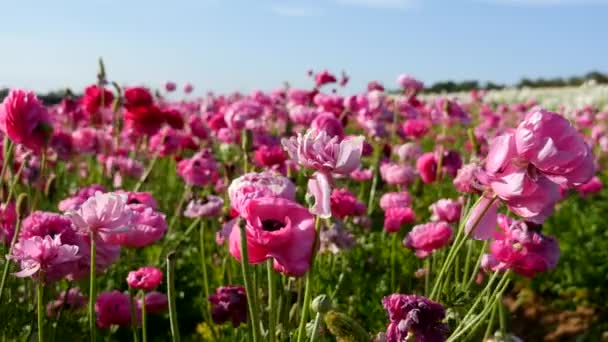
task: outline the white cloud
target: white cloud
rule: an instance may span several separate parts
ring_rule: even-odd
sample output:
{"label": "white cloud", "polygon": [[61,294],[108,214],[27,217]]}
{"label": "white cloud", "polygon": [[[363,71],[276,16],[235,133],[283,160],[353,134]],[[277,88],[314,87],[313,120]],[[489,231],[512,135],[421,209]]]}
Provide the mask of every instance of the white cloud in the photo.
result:
{"label": "white cloud", "polygon": [[270,7],[270,10],[274,13],[280,16],[291,17],[317,17],[322,15],[323,13],[322,9],[318,8],[298,6],[275,5]]}
{"label": "white cloud", "polygon": [[418,0],[335,0],[339,3],[346,5],[352,5],[372,8],[383,9],[405,9],[410,8],[418,4]]}

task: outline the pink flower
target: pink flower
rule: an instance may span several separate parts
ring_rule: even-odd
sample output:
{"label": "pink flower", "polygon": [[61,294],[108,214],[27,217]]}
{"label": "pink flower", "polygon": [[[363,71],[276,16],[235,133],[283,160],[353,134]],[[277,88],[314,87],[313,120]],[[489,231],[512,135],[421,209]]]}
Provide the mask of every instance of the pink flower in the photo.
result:
{"label": "pink flower", "polygon": [[385,193],[380,199],[380,207],[385,211],[391,208],[404,207],[409,207],[412,201],[410,194],[406,191],[399,192],[393,192]]}
{"label": "pink flower", "polygon": [[424,183],[431,183],[436,180],[437,170],[437,163],[435,153],[431,152],[427,152],[418,158],[416,165],[416,167],[421,178]]}
{"label": "pink flower", "polygon": [[423,119],[410,119],[405,122],[402,126],[403,131],[407,137],[414,139],[420,139],[424,137],[428,132],[430,128],[430,124],[427,120]]}
{"label": "pink flower", "polygon": [[91,197],[97,192],[107,192],[103,186],[96,184],[94,184],[89,186],[79,189],[74,195],[63,200],[58,203],[58,209],[63,212],[73,210],[77,210],[87,199]]}
{"label": "pink flower", "polygon": [[105,88],[101,88],[96,85],[91,85],[85,88],[84,94],[81,100],[82,104],[87,112],[90,114],[96,114],[102,108],[109,107],[112,103],[114,98],[112,92]]}
{"label": "pink flower", "polygon": [[141,204],[145,206],[156,210],[158,207],[158,203],[150,192],[139,192],[129,191],[117,190],[116,193],[119,194],[123,194],[127,196],[127,204],[130,205],[137,204]]}
{"label": "pink flower", "polygon": [[478,189],[476,177],[480,170],[480,166],[476,163],[470,163],[466,164],[459,169],[453,181],[454,186],[459,192],[464,193],[474,193]]}
{"label": "pink flower", "polygon": [[203,186],[214,182],[218,176],[218,167],[216,162],[208,153],[200,152],[188,159],[184,159],[179,162],[177,166],[177,172],[184,180],[187,184],[197,186]]}
{"label": "pink flower", "polygon": [[431,254],[434,251],[443,247],[448,244],[451,239],[453,232],[452,226],[445,222],[432,222],[415,226],[407,235],[403,242],[404,246],[414,251],[418,258],[424,258]]}
{"label": "pink flower", "polygon": [[330,137],[338,136],[341,140],[344,136],[344,131],[342,123],[338,120],[334,114],[326,112],[324,112],[317,115],[314,119],[311,124],[311,128],[315,129],[319,131],[325,131]]}
{"label": "pink flower", "polygon": [[279,146],[274,146],[262,145],[255,151],[254,158],[254,162],[257,166],[264,167],[271,167],[277,165],[283,165],[287,157],[285,151]]}
{"label": "pink flower", "polygon": [[424,88],[424,83],[414,78],[413,76],[405,74],[402,74],[398,76],[397,81],[396,81],[399,86],[407,92],[411,94],[415,94],[420,91]]}
{"label": "pink flower", "polygon": [[407,165],[403,165],[392,163],[383,163],[380,167],[380,174],[383,180],[387,183],[393,185],[397,185],[406,186],[412,183],[415,178],[415,170],[411,166]]}
{"label": "pink flower", "polygon": [[175,91],[177,87],[175,82],[169,81],[168,80],[165,84],[165,89],[167,92],[171,92]]}
{"label": "pink flower", "polygon": [[466,124],[470,123],[471,119],[469,115],[455,100],[451,100],[441,97],[436,100],[434,106],[432,110],[431,115],[434,119],[439,120],[449,125],[456,123]]}
{"label": "pink flower", "polygon": [[64,244],[61,240],[61,233],[53,238],[48,235],[43,238],[39,236],[19,240],[15,245],[12,254],[10,258],[20,263],[21,270],[13,275],[19,277],[29,277],[43,273],[45,282],[50,282],[55,281],[67,275],[72,269],[71,263],[79,258],[78,254],[79,246]]}
{"label": "pink flower", "polygon": [[511,269],[515,272],[527,277],[532,277],[537,273],[546,271],[555,267],[559,259],[559,245],[556,239],[551,236],[546,236],[539,232],[534,231],[529,228],[525,222],[521,221],[515,221],[506,229],[496,237],[496,240],[490,243],[490,249],[493,260],[489,260],[487,264],[492,265],[494,270],[507,269]]}
{"label": "pink flower", "polygon": [[351,193],[348,189],[334,189],[331,195],[331,210],[334,215],[339,218],[342,219],[348,216],[359,216],[364,214],[367,210],[367,206],[363,202],[359,201],[355,195]]}
{"label": "pink flower", "polygon": [[208,301],[211,306],[211,315],[214,323],[220,325],[230,320],[234,328],[242,323],[246,323],[247,319],[247,297],[245,289],[241,286],[236,286],[232,285],[217,288],[215,293],[209,295]]}
{"label": "pink flower", "polygon": [[256,173],[254,172],[245,174],[233,180],[228,189],[228,194],[232,208],[239,212],[246,206],[248,201],[255,198],[264,197],[279,197],[287,199],[291,201],[295,201],[295,186],[288,178],[273,172],[268,171],[266,172]]}
{"label": "pink flower", "polygon": [[372,179],[373,175],[373,173],[371,169],[358,169],[352,172],[351,171],[350,177],[354,180],[360,182],[364,182]]}
{"label": "pink flower", "polygon": [[316,74],[315,77],[315,86],[320,87],[327,84],[334,83],[337,81],[336,77],[333,75],[327,70],[323,70],[323,71]]}
{"label": "pink flower", "polygon": [[589,194],[593,194],[601,192],[603,188],[603,184],[600,178],[596,176],[593,176],[588,182],[578,186],[576,189],[579,193],[581,196],[585,197],[589,195]]}
{"label": "pink flower", "polygon": [[314,108],[309,107],[302,105],[297,105],[290,107],[288,114],[291,120],[297,124],[305,126],[309,126],[318,114]]}
{"label": "pink flower", "polygon": [[57,299],[53,300],[48,303],[46,308],[47,316],[52,318],[56,317],[60,310],[63,308],[71,310],[78,310],[86,305],[86,298],[82,294],[79,288],[70,288],[68,292],[63,291],[58,295]]}
{"label": "pink flower", "polygon": [[388,233],[394,233],[399,232],[403,225],[415,222],[415,212],[411,208],[407,207],[392,207],[385,210],[384,216],[384,230]]}
{"label": "pink flower", "polygon": [[187,94],[193,93],[192,92],[194,88],[192,84],[190,83],[186,83],[184,86],[184,92]]}
{"label": "pink flower", "polygon": [[66,214],[72,221],[78,231],[85,235],[89,235],[96,238],[99,234],[103,241],[107,235],[128,231],[131,225],[132,212],[126,204],[127,196],[114,193],[104,193],[96,192],[95,195],[86,200],[76,211],[69,211]]}
{"label": "pink flower", "polygon": [[417,342],[441,342],[446,340],[446,336],[449,330],[449,326],[443,322],[446,316],[444,306],[423,296],[411,295],[407,295],[395,293],[383,298],[382,303],[389,316],[390,322],[387,326],[387,330],[383,337],[386,342],[399,342],[408,341],[410,336],[414,336],[413,340]]}
{"label": "pink flower", "polygon": [[264,109],[257,101],[246,98],[233,103],[226,109],[224,117],[229,128],[237,130],[240,130],[246,127],[251,128],[252,121],[259,119],[262,116]]}
{"label": "pink flower", "polygon": [[402,145],[397,146],[395,150],[398,156],[400,161],[404,162],[405,161],[415,160],[422,154],[422,150],[420,146],[416,143],[412,142],[409,142]]}
{"label": "pink flower", "polygon": [[432,212],[431,221],[445,221],[449,223],[453,223],[459,221],[461,213],[462,206],[461,202],[455,200],[449,199],[441,199],[431,205],[430,209]]}
{"label": "pink flower", "polygon": [[128,276],[126,280],[130,288],[143,290],[148,291],[154,290],[155,288],[159,286],[162,281],[163,277],[162,271],[155,267],[150,266],[140,268],[134,271],[129,272]]}
{"label": "pink flower", "polygon": [[212,217],[216,216],[220,214],[224,204],[224,201],[221,197],[209,195],[202,200],[193,200],[188,203],[184,212],[184,216],[191,218],[204,217]]}
{"label": "pink flower", "polygon": [[125,232],[119,232],[107,235],[106,240],[111,243],[122,246],[132,248],[142,248],[150,245],[163,238],[167,230],[167,223],[164,214],[156,211],[152,208],[142,204],[132,204],[128,206],[132,213],[130,229]]}
{"label": "pink flower", "polygon": [[0,243],[3,243],[8,246],[11,242],[13,237],[17,215],[15,205],[13,202],[6,204],[0,204]]}
{"label": "pink flower", "polygon": [[180,132],[170,127],[165,127],[156,133],[150,138],[149,148],[152,152],[162,157],[169,156],[177,153],[180,149],[182,147],[183,137]]}
{"label": "pink flower", "polygon": [[[250,263],[255,264],[261,263],[270,258],[274,258],[274,266],[277,271],[292,276],[301,276],[309,269],[315,238],[314,219],[307,209],[294,202],[283,198],[269,197],[264,197],[249,200],[241,215],[246,221],[247,244]],[[230,234],[229,241],[230,252],[238,261],[241,257],[240,242],[240,231],[236,226]]]}
{"label": "pink flower", "polygon": [[338,137],[331,137],[327,132],[310,129],[303,135],[299,133],[297,137],[292,137],[288,139],[282,139],[282,145],[287,151],[291,159],[304,166],[319,171],[329,173],[335,173],[347,175],[356,170],[360,165],[360,160],[362,152],[364,138],[360,136],[340,141]]}
{"label": "pink flower", "polygon": [[97,327],[104,329],[109,328],[113,325],[117,325],[123,327],[131,326],[132,320],[130,308],[130,300],[129,296],[116,290],[108,292],[103,292],[97,296],[95,305],[96,319]]}
{"label": "pink flower", "polygon": [[0,106],[0,132],[4,133],[14,142],[22,145],[35,152],[39,152],[47,145],[51,138],[53,129],[50,117],[46,108],[41,104],[36,96],[33,92],[16,89],[12,89],[4,100]]}
{"label": "pink flower", "polygon": [[19,235],[19,239],[28,239],[37,236],[43,238],[48,235],[54,238],[57,236],[61,235],[62,242],[71,245],[81,245],[81,240],[68,217],[54,213],[39,211],[33,211],[22,223]]}
{"label": "pink flower", "polygon": [[[162,293],[156,291],[152,291],[145,294],[144,298],[145,302],[146,310],[147,313],[160,313],[165,312],[168,308],[168,299],[166,295]],[[137,301],[137,307],[142,309],[142,300],[140,297]]]}

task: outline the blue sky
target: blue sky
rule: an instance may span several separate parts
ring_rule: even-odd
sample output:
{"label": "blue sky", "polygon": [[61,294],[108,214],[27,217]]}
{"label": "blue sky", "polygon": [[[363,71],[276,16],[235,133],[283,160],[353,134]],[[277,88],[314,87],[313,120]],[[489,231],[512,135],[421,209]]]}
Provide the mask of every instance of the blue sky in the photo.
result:
{"label": "blue sky", "polygon": [[110,78],[122,84],[143,84],[156,88],[169,79],[179,82],[192,81],[198,94],[210,89],[218,91],[272,89],[287,81],[296,86],[309,86],[306,70],[327,68],[337,73],[344,69],[352,76],[350,91],[361,90],[370,79],[392,86],[397,73],[410,73],[425,81],[476,79],[512,83],[524,76],[569,76],[595,69],[608,73],[608,19],[608,0],[266,0],[88,0],[4,1],[0,11],[0,86],[16,86],[42,91],[70,86],[78,91],[95,80],[97,58],[103,55]]}

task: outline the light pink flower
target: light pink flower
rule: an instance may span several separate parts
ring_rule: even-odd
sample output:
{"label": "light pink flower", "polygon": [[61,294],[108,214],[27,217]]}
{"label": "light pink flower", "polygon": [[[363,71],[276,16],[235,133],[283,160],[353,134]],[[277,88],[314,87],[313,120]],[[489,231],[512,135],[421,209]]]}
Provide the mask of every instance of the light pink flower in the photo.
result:
{"label": "light pink flower", "polygon": [[218,167],[216,162],[208,153],[200,152],[190,158],[181,160],[177,166],[177,174],[181,176],[188,185],[203,186],[213,182],[218,178]]}
{"label": "light pink flower", "polygon": [[479,172],[480,168],[478,164],[473,162],[468,164],[463,165],[458,171],[456,176],[453,181],[454,186],[459,192],[464,193],[472,193],[478,190],[476,176]]}
{"label": "light pink flower", "polygon": [[163,279],[163,275],[162,271],[155,267],[149,266],[147,267],[143,267],[129,273],[126,280],[130,288],[137,289],[141,289],[147,291],[155,290],[154,289],[159,286]]}
{"label": "light pink flower", "polygon": [[392,185],[396,185],[407,186],[413,182],[416,176],[414,168],[408,165],[403,165],[392,163],[383,163],[380,167],[380,174],[383,180],[387,183]]}
{"label": "light pink flower", "polygon": [[219,215],[222,209],[224,204],[224,200],[220,197],[211,195],[207,195],[204,199],[193,200],[188,203],[184,212],[184,216],[189,218],[206,217],[211,217]]}
{"label": "light pink flower", "polygon": [[150,245],[163,238],[167,230],[167,223],[164,214],[156,211],[150,207],[142,204],[132,204],[128,206],[132,213],[130,229],[125,232],[119,232],[107,235],[106,240],[111,243],[125,247],[134,248],[142,248]]}
{"label": "light pink flower", "polygon": [[91,197],[97,192],[106,192],[105,188],[100,185],[95,184],[79,189],[75,194],[59,202],[58,209],[63,212],[71,210],[77,210],[87,199]]}
{"label": "light pink flower", "polygon": [[406,224],[413,223],[415,220],[415,212],[411,208],[407,207],[392,207],[385,210],[384,217],[384,230],[388,233],[395,233],[401,230],[402,226]]}
{"label": "light pink flower", "polygon": [[325,131],[330,137],[338,136],[341,140],[344,136],[344,131],[342,123],[338,120],[334,114],[326,112],[322,112],[315,117],[311,124],[311,127],[319,131]]}
{"label": "light pink flower", "polygon": [[39,276],[39,272],[43,272],[45,281],[50,282],[55,281],[66,275],[72,270],[71,263],[79,258],[78,254],[79,246],[63,244],[61,240],[61,234],[54,237],[48,236],[43,237],[36,236],[18,241],[13,248],[13,252],[10,258],[20,263],[21,270],[13,275],[19,277],[30,277],[35,275]]}
{"label": "light pink flower", "polygon": [[460,201],[449,199],[441,199],[431,205],[430,209],[432,213],[431,220],[434,221],[445,221],[449,223],[453,223],[459,221],[461,213],[462,205]]}
{"label": "light pink flower", "polygon": [[[246,221],[247,244],[250,263],[255,264],[263,262],[269,258],[274,258],[274,266],[277,271],[292,276],[301,276],[309,269],[315,238],[314,218],[307,209],[296,203],[283,198],[269,197],[250,199],[241,214]],[[240,231],[237,226],[233,228],[229,238],[229,251],[238,261],[241,257],[240,242]]]}
{"label": "light pink flower", "polygon": [[400,192],[393,192],[385,193],[380,199],[380,207],[385,211],[390,208],[401,207],[408,207],[412,204],[412,199],[410,195],[407,191],[402,191]]}
{"label": "light pink flower", "polygon": [[95,237],[100,236],[103,240],[106,235],[129,231],[133,214],[126,203],[127,198],[125,195],[121,195],[114,193],[106,193],[96,192],[95,195],[86,200],[77,211],[69,211],[66,215],[71,219],[77,230],[83,234]]}
{"label": "light pink flower", "polygon": [[295,186],[288,178],[274,172],[268,171],[257,173],[253,172],[245,174],[233,180],[228,188],[228,193],[232,208],[240,212],[248,200],[259,197],[279,197],[294,201],[295,199]]}
{"label": "light pink flower", "polygon": [[433,222],[415,226],[407,235],[403,242],[404,246],[414,251],[418,258],[424,258],[431,254],[434,251],[443,247],[448,244],[451,239],[453,232],[452,228],[447,222]]}

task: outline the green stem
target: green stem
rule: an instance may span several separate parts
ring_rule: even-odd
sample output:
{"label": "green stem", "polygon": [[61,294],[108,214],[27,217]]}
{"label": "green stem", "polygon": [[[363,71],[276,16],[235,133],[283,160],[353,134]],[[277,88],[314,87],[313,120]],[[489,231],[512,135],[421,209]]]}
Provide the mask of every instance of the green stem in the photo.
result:
{"label": "green stem", "polygon": [[[2,276],[0,283],[0,306],[2,303],[2,298],[9,270],[11,264],[11,260],[5,259],[4,266]],[[21,226],[21,215],[17,215],[16,221],[15,228],[11,242],[10,247],[9,245],[8,255],[12,255],[12,252],[19,235]]]}
{"label": "green stem", "polygon": [[315,241],[312,255],[311,257],[310,268],[306,274],[305,283],[305,290],[299,325],[298,329],[298,333],[297,342],[303,342],[306,336],[306,323],[308,319],[308,315],[310,310],[310,306],[312,299],[312,288],[314,268],[314,263],[317,246],[319,238],[319,232],[321,224],[321,220],[317,215],[315,223],[315,232],[316,230]]}
{"label": "green stem", "polygon": [[[3,142],[4,151],[3,152],[4,159],[0,173],[0,182],[4,183],[4,179],[7,171],[12,164],[12,160],[13,150],[14,145],[10,139],[5,134]],[[4,198],[4,194],[2,194],[2,198]]]}
{"label": "green stem", "polygon": [[182,214],[182,208],[188,196],[190,195],[191,187],[190,185],[186,185],[186,186],[183,193],[181,198],[177,206],[169,224],[167,232],[172,232],[172,230],[175,225]]}
{"label": "green stem", "polygon": [[131,322],[131,327],[133,339],[133,341],[137,342],[139,341],[137,329],[137,317],[135,303],[135,299],[134,295],[133,290],[130,286],[128,290],[130,300]]}
{"label": "green stem", "polygon": [[276,307],[276,296],[274,275],[275,273],[273,269],[273,259],[269,259],[267,262],[268,293],[268,309],[269,313],[268,320],[269,320],[268,327],[268,339],[270,342],[274,342],[276,337],[276,331],[275,327],[276,319],[275,317],[276,315],[275,311]]}
{"label": "green stem", "polygon": [[38,342],[44,342],[44,317],[45,313],[44,302],[44,274],[41,270],[39,273],[39,279],[37,283],[37,312],[38,334]]}
{"label": "green stem", "polygon": [[498,303],[499,321],[501,336],[506,339],[507,325],[505,308],[501,301]]}
{"label": "green stem", "polygon": [[142,290],[142,303],[141,307],[142,311],[142,342],[147,342],[147,313],[145,299],[145,294]]}
{"label": "green stem", "polygon": [[89,305],[88,310],[89,322],[90,336],[91,342],[96,342],[96,316],[95,312],[96,292],[96,243],[94,233],[90,233],[90,278]]}
{"label": "green stem", "polygon": [[310,340],[310,342],[316,342],[318,338],[318,336],[317,332],[319,328],[321,319],[321,313],[316,313],[316,314],[312,330]]}
{"label": "green stem", "polygon": [[374,153],[373,172],[373,176],[370,190],[368,200],[368,208],[367,213],[369,217],[374,211],[374,201],[379,175],[379,168],[380,158],[382,151],[382,146],[380,143],[376,143],[374,147]]}
{"label": "green stem", "polygon": [[484,242],[474,268],[473,269],[465,288],[470,288],[470,287],[475,279],[476,276],[480,266],[486,248],[488,244],[488,240],[484,241]]}
{"label": "green stem", "polygon": [[147,169],[146,169],[144,173],[140,178],[138,182],[135,186],[133,190],[135,192],[139,191],[139,190],[143,184],[147,179],[151,173],[158,160],[158,156],[156,153],[153,158],[150,162]]}
{"label": "green stem", "polygon": [[259,311],[257,307],[256,293],[256,289],[253,288],[251,269],[249,265],[249,261],[247,245],[247,238],[245,228],[245,222],[241,219],[238,224],[240,230],[241,248],[241,267],[243,275],[247,296],[247,300],[251,325],[252,334],[254,342],[260,342],[262,341],[261,337],[259,319],[258,315]]}
{"label": "green stem", "polygon": [[[209,279],[207,269],[206,259],[205,244],[205,235],[206,221],[199,218],[194,222],[192,226],[187,229],[194,228],[194,223],[200,221],[199,241],[201,262],[203,281],[203,289],[205,298],[203,302],[207,304],[204,307],[204,316],[209,324],[211,330],[214,338],[214,340],[218,340],[217,333],[213,324],[211,324],[212,319],[211,316],[210,307],[208,303],[209,293],[210,295],[209,286]],[[188,234],[188,229],[184,235],[187,236]]]}
{"label": "green stem", "polygon": [[495,315],[497,310],[499,310],[499,308],[497,306],[491,313],[486,330],[484,334],[483,341],[487,341],[487,340],[492,332],[492,327],[493,329]]}
{"label": "green stem", "polygon": [[391,246],[390,257],[390,289],[391,291],[395,291],[395,262],[396,246],[397,233],[392,233],[390,242]]}
{"label": "green stem", "polygon": [[176,302],[175,281],[175,252],[170,252],[167,256],[167,291],[169,306],[169,312],[171,333],[173,342],[179,342],[180,340],[179,328],[177,318]]}
{"label": "green stem", "polygon": [[426,270],[425,274],[424,291],[425,295],[427,295],[429,293],[430,281],[431,266],[430,259],[431,256],[427,256],[424,260],[424,267]]}

